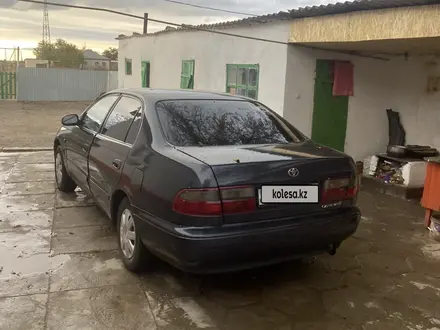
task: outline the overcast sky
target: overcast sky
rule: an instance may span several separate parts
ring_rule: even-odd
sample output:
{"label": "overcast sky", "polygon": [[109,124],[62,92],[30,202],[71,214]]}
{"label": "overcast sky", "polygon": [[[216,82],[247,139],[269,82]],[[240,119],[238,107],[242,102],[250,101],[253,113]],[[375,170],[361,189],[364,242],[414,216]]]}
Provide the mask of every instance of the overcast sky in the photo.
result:
{"label": "overcast sky", "polygon": [[[71,9],[49,6],[49,13],[51,40],[62,38],[81,47],[85,45],[89,48],[100,51],[111,46],[117,47],[117,42],[113,39],[120,34],[132,34],[132,32],[142,32],[142,21],[112,14],[76,9]],[[186,6],[167,2],[163,0],[49,0],[53,2],[92,6],[113,9],[142,16],[144,12],[148,12],[150,17],[178,23],[193,24],[213,23],[247,17]],[[0,60],[5,57],[5,50],[1,48],[10,47],[32,48],[42,39],[42,23],[43,19],[42,6],[9,0],[0,0]],[[337,0],[179,0],[182,2],[253,14],[265,14],[312,5],[317,5],[337,2]],[[165,25],[149,22],[149,32],[165,29]],[[32,52],[23,52],[23,57],[32,57]],[[11,51],[7,51],[6,57],[11,56]]]}

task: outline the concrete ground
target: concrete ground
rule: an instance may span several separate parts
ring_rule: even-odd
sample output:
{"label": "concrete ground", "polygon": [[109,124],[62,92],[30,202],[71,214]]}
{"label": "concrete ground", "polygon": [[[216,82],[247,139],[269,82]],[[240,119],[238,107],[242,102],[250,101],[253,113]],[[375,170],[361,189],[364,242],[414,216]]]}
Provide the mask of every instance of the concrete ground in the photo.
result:
{"label": "concrete ground", "polygon": [[8,129],[0,129],[0,149],[12,147],[51,147],[53,144],[53,139],[55,134],[61,125],[61,117],[67,114],[82,112],[90,102],[17,102],[14,100],[0,100],[0,122],[4,128],[5,124]]}
{"label": "concrete ground", "polygon": [[66,195],[55,191],[51,152],[0,154],[0,329],[204,329],[247,330],[368,329],[440,329],[440,243],[430,239],[422,224],[424,211],[416,205],[386,196],[361,192],[359,202],[364,215],[358,233],[343,244],[337,255],[333,257],[325,255],[310,260],[232,274],[211,276],[195,276],[182,273],[162,263],[158,263],[156,271],[137,276],[125,270],[118,256],[115,233],[101,212],[93,205],[92,201],[81,193]]}

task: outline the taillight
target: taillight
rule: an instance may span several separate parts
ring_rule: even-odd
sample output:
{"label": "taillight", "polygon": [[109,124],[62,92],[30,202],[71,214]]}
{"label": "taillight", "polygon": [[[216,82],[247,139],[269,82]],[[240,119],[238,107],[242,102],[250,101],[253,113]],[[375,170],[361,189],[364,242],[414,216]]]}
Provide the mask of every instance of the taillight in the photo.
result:
{"label": "taillight", "polygon": [[234,187],[220,188],[220,193],[222,201],[223,211],[224,214],[228,214],[241,213],[249,212],[255,210],[256,206],[255,191],[253,187],[245,187]]}
{"label": "taillight", "polygon": [[195,216],[220,216],[223,214],[232,214],[249,212],[255,210],[256,206],[255,192],[253,187],[243,186],[241,187],[207,188],[208,189],[186,189],[179,192],[174,199],[173,210],[178,213]]}
{"label": "taillight", "polygon": [[347,178],[333,179],[325,180],[322,199],[323,204],[331,203],[356,198],[359,188],[357,175],[355,180]]}

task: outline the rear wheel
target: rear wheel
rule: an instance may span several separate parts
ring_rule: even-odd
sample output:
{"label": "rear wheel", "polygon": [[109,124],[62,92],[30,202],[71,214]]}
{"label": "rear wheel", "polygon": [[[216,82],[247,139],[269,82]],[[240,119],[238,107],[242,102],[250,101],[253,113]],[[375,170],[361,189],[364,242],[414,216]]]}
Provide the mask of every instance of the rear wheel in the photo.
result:
{"label": "rear wheel", "polygon": [[118,210],[117,226],[118,230],[118,237],[120,254],[127,269],[133,272],[139,272],[150,265],[152,261],[152,256],[143,244],[139,234],[137,230],[133,215],[131,206],[127,198],[124,198],[120,204]]}
{"label": "rear wheel", "polygon": [[76,184],[66,171],[65,165],[61,148],[58,146],[55,152],[55,175],[57,186],[60,191],[68,193],[69,192],[73,192],[77,186]]}

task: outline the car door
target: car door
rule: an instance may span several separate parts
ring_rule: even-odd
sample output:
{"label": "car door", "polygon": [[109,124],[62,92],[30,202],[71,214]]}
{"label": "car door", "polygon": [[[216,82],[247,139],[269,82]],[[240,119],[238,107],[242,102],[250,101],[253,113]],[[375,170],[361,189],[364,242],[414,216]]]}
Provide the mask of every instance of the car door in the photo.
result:
{"label": "car door", "polygon": [[99,131],[109,111],[119,96],[118,94],[109,94],[99,99],[82,114],[81,116],[79,125],[71,128],[72,133],[70,139],[65,143],[67,164],[70,174],[78,185],[82,188],[87,190],[88,166],[87,158],[90,147],[95,136]]}
{"label": "car door", "polygon": [[133,96],[123,95],[114,107],[108,116],[99,134],[97,134],[91,146],[89,158],[89,184],[92,194],[99,205],[109,213],[110,207],[110,200],[115,187],[118,185],[125,161],[130,151],[132,144],[125,141],[129,130],[134,119],[141,113],[142,103],[139,99]]}

